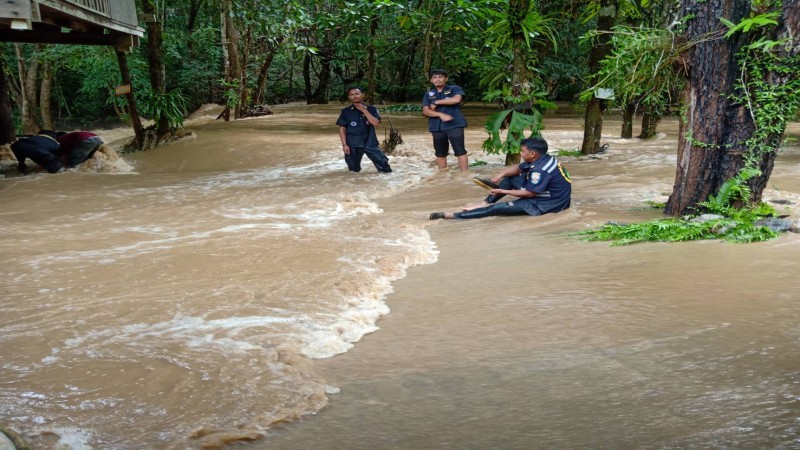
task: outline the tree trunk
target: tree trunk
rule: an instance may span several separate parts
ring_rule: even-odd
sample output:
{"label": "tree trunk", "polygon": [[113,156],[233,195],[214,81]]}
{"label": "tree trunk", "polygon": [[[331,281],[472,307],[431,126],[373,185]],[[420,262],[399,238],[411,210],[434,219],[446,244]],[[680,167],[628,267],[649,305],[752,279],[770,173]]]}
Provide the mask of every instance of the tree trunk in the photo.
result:
{"label": "tree trunk", "polygon": [[[166,93],[165,72],[163,44],[163,36],[160,23],[156,18],[146,23],[147,35],[148,39],[147,52],[150,82],[154,93],[157,95]],[[156,135],[156,142],[170,132],[168,118],[164,115],[158,119]],[[143,12],[154,17],[158,17],[153,0],[142,0],[142,7]]]}
{"label": "tree trunk", "polygon": [[312,62],[310,53],[306,53],[306,54],[303,60],[303,66],[302,70],[304,85],[304,95],[307,101],[310,102],[312,92],[311,81],[311,62]]}
{"label": "tree trunk", "polygon": [[[742,72],[737,61],[737,53],[750,36],[740,32],[728,38],[704,39],[689,50],[686,60],[689,70],[687,87],[685,91],[686,119],[681,122],[677,155],[678,159],[674,188],[665,208],[666,215],[685,215],[698,203],[707,200],[709,196],[716,193],[724,182],[735,176],[745,164],[744,156],[748,151],[744,144],[757,130],[747,105],[736,102],[730,97],[737,92],[736,83]],[[718,21],[722,17],[736,24],[750,15],[751,7],[749,0],[709,0],[705,2],[683,0],[681,17],[692,17],[687,23],[687,39],[695,39],[723,29]],[[800,32],[800,0],[784,0],[776,38],[796,37]],[[759,201],[771,173],[776,151],[758,155],[758,164],[763,174],[748,181],[752,201]],[[788,74],[768,76],[766,81],[772,85],[785,85],[789,79],[797,79],[797,71]],[[785,128],[768,135],[765,143],[777,149]],[[799,50],[796,45],[791,50],[794,54],[786,55],[796,58]]]}
{"label": "tree trunk", "polygon": [[[600,34],[595,39],[590,53],[589,68],[591,75],[590,84],[594,85],[597,79],[596,75],[600,68],[600,63],[609,53],[611,49],[610,44],[611,36],[610,32],[615,23],[617,14],[617,0],[601,0],[598,16],[597,30]],[[587,155],[597,153],[601,136],[603,121],[601,100],[593,95],[586,108],[584,134],[581,153]]]}
{"label": "tree trunk", "polygon": [[[197,17],[202,7],[206,0],[190,0],[190,9],[187,21],[187,33],[192,34],[194,30]],[[191,40],[188,41],[191,43]]]}
{"label": "tree trunk", "polygon": [[15,44],[15,48],[17,57],[20,83],[21,100],[20,111],[23,133],[28,134],[36,134],[41,128],[38,120],[36,116],[36,112],[38,108],[37,89],[37,79],[39,71],[39,62],[37,54],[43,45],[37,45],[29,63],[26,64],[21,44]]}
{"label": "tree trunk", "polygon": [[270,67],[274,59],[275,51],[271,50],[264,56],[265,58],[260,69],[256,85],[256,90],[253,97],[253,105],[261,105],[264,101],[264,95],[266,84],[268,80]]}
{"label": "tree trunk", "polygon": [[621,138],[625,138],[628,139],[632,138],[633,128],[633,121],[635,116],[636,108],[634,104],[629,104],[624,107],[622,113],[622,117]]}
{"label": "tree trunk", "polygon": [[137,150],[143,150],[145,138],[144,137],[144,131],[138,111],[132,87],[132,82],[128,65],[126,53],[121,51],[116,51],[117,58],[121,76],[122,84],[131,86],[131,91],[126,96],[128,108],[128,113],[135,137],[136,147]]}
{"label": "tree trunk", "polygon": [[[5,69],[2,56],[0,58],[0,145],[10,143],[16,141],[16,134],[12,116],[11,101],[9,94],[9,88],[5,73]],[[5,50],[1,46],[0,50]]]}
{"label": "tree trunk", "polygon": [[[529,88],[529,75],[527,65],[527,43],[525,39],[525,31],[521,26],[530,6],[530,0],[509,0],[507,12],[511,26],[511,41],[513,58],[512,63],[512,95],[517,96],[526,94],[525,90]],[[509,166],[519,164],[520,160],[520,153],[506,153],[505,165]],[[517,104],[511,104],[512,114],[518,114]],[[519,140],[525,138],[524,131],[522,136],[516,135],[515,138]]]}
{"label": "tree trunk", "polygon": [[40,113],[43,129],[53,130],[55,129],[51,110],[51,98],[52,76],[51,64],[46,60],[43,65],[39,99],[40,97]]}
{"label": "tree trunk", "polygon": [[662,118],[660,115],[652,113],[651,111],[645,111],[642,117],[642,123],[640,135],[639,134],[638,138],[643,139],[648,139],[656,135],[657,131],[657,127],[660,122]]}
{"label": "tree trunk", "polygon": [[[400,87],[392,89],[392,100],[400,102],[406,101],[409,97],[409,87],[413,74],[413,69],[419,42],[418,38],[412,38],[406,48],[406,57],[402,59],[402,65],[399,70],[400,76],[399,82],[396,85]],[[414,93],[418,92],[417,86],[410,86],[414,89]],[[418,100],[422,98],[422,94],[419,94]]]}
{"label": "tree trunk", "polygon": [[379,18],[376,16],[370,19],[370,41],[368,45],[367,70],[367,74],[368,84],[367,88],[368,94],[368,103],[375,103],[377,100],[377,95],[376,64],[376,51],[374,42],[376,41],[376,36],[379,24]]}
{"label": "tree trunk", "polygon": [[246,114],[247,109],[249,106],[249,99],[248,74],[246,69],[249,63],[249,59],[252,40],[252,27],[248,27],[245,36],[244,42],[242,46],[240,68],[240,81],[239,104],[236,111],[236,117],[239,118]]}
{"label": "tree trunk", "polygon": [[223,16],[224,20],[225,40],[224,44],[226,48],[229,61],[225,64],[228,69],[226,76],[229,82],[234,83],[239,86],[239,103],[234,109],[234,119],[239,119],[242,107],[241,96],[243,88],[242,64],[239,49],[240,47],[241,37],[235,25],[232,15],[233,6],[231,0],[225,0],[224,5],[224,12]]}
{"label": "tree trunk", "polygon": [[328,104],[327,97],[331,75],[331,68],[334,52],[333,44],[334,42],[334,36],[332,31],[326,31],[324,37],[324,41],[319,49],[320,61],[320,70],[318,76],[318,83],[316,88],[307,99],[307,104]]}

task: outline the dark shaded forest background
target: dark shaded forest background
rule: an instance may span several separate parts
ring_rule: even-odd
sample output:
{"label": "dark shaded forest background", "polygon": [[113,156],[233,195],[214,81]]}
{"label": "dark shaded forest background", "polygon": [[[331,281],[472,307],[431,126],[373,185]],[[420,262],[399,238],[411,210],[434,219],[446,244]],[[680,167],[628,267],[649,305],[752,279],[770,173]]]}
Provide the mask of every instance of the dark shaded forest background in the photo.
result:
{"label": "dark shaded forest background", "polygon": [[[174,0],[150,2],[163,35],[164,80],[166,93],[182,96],[187,113],[206,103],[221,103],[240,108],[297,101],[316,103],[344,100],[343,88],[355,83],[370,91],[372,102],[419,102],[428,82],[426,73],[432,68],[445,68],[451,73],[450,80],[464,87],[469,102],[484,101],[486,95],[503,89],[511,80],[512,49],[502,26],[509,6],[509,1],[367,1]],[[114,95],[114,87],[122,83],[114,49],[103,47],[2,43],[0,47],[12,95],[17,134],[35,132],[33,123],[26,127],[20,106],[28,101],[37,126],[51,125],[50,118],[62,127],[90,128],[128,120],[124,97]],[[590,43],[581,37],[596,25],[597,1],[556,0],[517,3],[545,20],[553,40],[532,29],[526,59],[537,91],[550,100],[573,101],[586,84]],[[148,75],[148,32],[128,57],[133,89],[143,116],[152,119],[157,100]]]}

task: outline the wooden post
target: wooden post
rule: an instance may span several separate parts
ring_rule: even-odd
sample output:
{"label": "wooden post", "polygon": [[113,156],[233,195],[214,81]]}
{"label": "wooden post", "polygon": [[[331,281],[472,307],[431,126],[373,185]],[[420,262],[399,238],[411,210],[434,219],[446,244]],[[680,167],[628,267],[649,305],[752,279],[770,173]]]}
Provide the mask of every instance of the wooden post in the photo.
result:
{"label": "wooden post", "polygon": [[[136,146],[138,150],[143,150],[144,140],[144,131],[136,104],[134,94],[131,88],[127,94],[125,94],[128,106],[128,110],[133,130],[135,134]],[[119,66],[123,85],[131,85],[131,78],[128,66],[127,59],[125,52],[120,51],[116,51]]]}
{"label": "wooden post", "polygon": [[0,60],[0,144],[5,144],[13,142],[16,140],[15,130],[12,117],[11,103],[5,74],[5,70],[2,57]]}

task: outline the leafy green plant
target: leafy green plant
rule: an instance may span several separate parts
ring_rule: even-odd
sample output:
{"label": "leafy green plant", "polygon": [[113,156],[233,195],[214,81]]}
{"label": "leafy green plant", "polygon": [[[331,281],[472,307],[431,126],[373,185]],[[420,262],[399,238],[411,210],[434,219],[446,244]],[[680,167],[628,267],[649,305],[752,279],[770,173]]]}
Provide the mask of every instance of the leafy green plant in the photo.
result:
{"label": "leafy green plant", "polygon": [[[745,208],[737,207],[740,202],[749,202],[750,191],[746,184],[747,179],[758,175],[758,171],[746,169],[741,171],[739,175],[727,181],[716,195],[709,197],[708,201],[698,204],[708,213],[715,214],[721,218],[702,221],[696,219],[697,215],[678,218],[661,219],[637,224],[607,224],[599,229],[582,231],[575,234],[589,241],[611,240],[613,245],[625,245],[633,243],[650,241],[665,242],[672,242],[693,240],[720,239],[730,242],[757,242],[777,238],[777,233],[765,227],[755,225],[756,220],[777,215],[773,207],[762,203]],[[653,207],[663,207],[663,205],[650,202]]]}
{"label": "leafy green plant", "polygon": [[233,80],[229,82],[223,79],[224,80],[220,80],[220,85],[224,88],[223,95],[226,103],[226,107],[230,108],[234,108],[241,103],[241,99],[239,95],[240,89],[240,84],[238,80]]}
{"label": "leafy green plant", "polygon": [[557,156],[572,157],[579,157],[583,155],[579,149],[575,150],[570,150],[560,149],[552,153]]}
{"label": "leafy green plant", "polygon": [[159,122],[162,117],[166,117],[168,123],[171,131],[182,127],[187,111],[188,99],[180,92],[175,90],[163,94],[151,93],[141,99],[141,110],[144,117],[154,120],[155,122]]}

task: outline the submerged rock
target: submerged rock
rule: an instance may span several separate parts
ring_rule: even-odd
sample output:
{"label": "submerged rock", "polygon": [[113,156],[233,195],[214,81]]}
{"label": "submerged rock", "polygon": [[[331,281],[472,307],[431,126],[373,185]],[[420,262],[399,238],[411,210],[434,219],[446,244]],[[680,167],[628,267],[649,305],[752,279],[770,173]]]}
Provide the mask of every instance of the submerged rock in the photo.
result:
{"label": "submerged rock", "polygon": [[773,218],[766,218],[758,220],[753,224],[756,226],[761,226],[766,227],[773,231],[778,232],[782,232],[791,231],[793,223],[791,219],[785,218]]}

